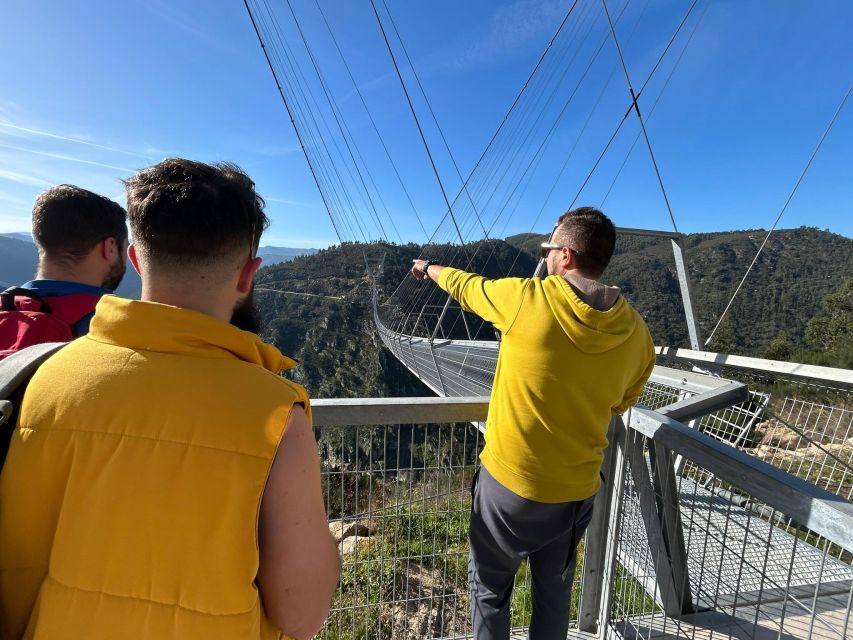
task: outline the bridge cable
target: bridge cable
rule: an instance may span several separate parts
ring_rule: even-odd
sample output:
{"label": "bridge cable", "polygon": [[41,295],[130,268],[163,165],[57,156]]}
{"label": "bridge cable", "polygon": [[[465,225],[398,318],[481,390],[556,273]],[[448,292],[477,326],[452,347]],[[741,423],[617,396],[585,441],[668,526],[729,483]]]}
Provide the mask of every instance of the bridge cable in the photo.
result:
{"label": "bridge cable", "polygon": [[420,227],[426,238],[430,237],[423,223],[411,196],[400,174],[383,137],[367,104],[363,94],[341,49],[336,37],[318,0],[315,0],[315,5],[320,14],[335,47],[338,53],[362,105],[378,138],[392,169],[393,170]]}
{"label": "bridge cable", "polygon": [[472,206],[475,215],[487,240],[488,234],[472,197],[468,190],[467,181],[464,179],[435,113],[406,47],[400,34],[395,21],[385,1],[386,0],[382,0],[382,3],[394,32],[402,50],[430,114],[459,179],[463,183],[460,190],[465,192]]}
{"label": "bridge cable", "polygon": [[340,242],[343,243],[343,239],[335,221],[332,211],[321,186],[316,171],[308,153],[297,125],[290,105],[282,89],[281,84],[275,69],[272,63],[262,36],[259,30],[253,13],[249,5],[248,0],[244,0],[244,5],[247,11],[265,57],[277,87],[280,96],[285,107],[291,122],[315,183],[319,191],[325,207],[332,223],[333,228]]}
{"label": "bridge cable", "polygon": [[[666,46],[659,56],[655,64],[646,77],[640,90],[637,94],[638,99],[656,73],[669,51],[697,4],[699,0],[694,0],[670,38]],[[572,209],[603,158],[624,124],[634,107],[633,102],[627,110],[596,161],[581,185],[568,208],[570,210]],[[703,12],[693,29],[673,68],[670,72],[666,81],[659,94],[655,103],[655,107],[662,96],[683,56],[690,44],[698,26],[704,16]],[[566,164],[565,162],[550,190],[545,202],[539,212],[536,219],[537,221],[543,212],[548,200],[565,168]],[[643,14],[635,23],[629,38],[632,38]],[[618,24],[625,9],[624,6],[614,24]],[[510,270],[515,266],[520,255],[519,253],[514,260]],[[587,123],[585,123],[581,133],[586,129],[589,119],[587,117]],[[606,84],[600,95],[598,101],[603,95]],[[535,220],[531,228],[531,233],[536,224]],[[614,71],[619,67],[618,61]],[[478,334],[483,322],[477,331]],[[646,11],[644,7],[643,13]],[[572,152],[575,150],[573,146]],[[611,190],[613,185],[611,183]],[[503,226],[505,227],[508,222]]]}
{"label": "bridge cable", "polygon": [[[688,37],[686,42],[663,84],[660,91],[656,97],[654,102],[646,117],[646,123],[650,120],[681,63],[699,27],[702,23],[707,12],[710,7],[710,3],[707,3],[695,24]],[[642,133],[638,132],[627,153],[609,186],[598,208],[602,210],[604,206],[627,163]],[[642,95],[643,88],[639,91]]]}
{"label": "bridge cable", "polygon": [[[469,182],[477,171],[480,165],[522,98],[526,93],[532,81],[536,75],[548,53],[549,53],[578,4],[579,0],[574,0],[543,51],[511,104],[507,110],[498,126],[468,176],[465,183]],[[393,298],[410,279],[405,277],[388,299]]]}
{"label": "bridge cable", "polygon": [[[484,236],[485,242],[475,242],[473,255],[467,256],[465,269],[470,270],[481,251],[488,249],[491,231],[487,230],[475,200],[469,188],[469,183],[475,172],[474,170],[464,179],[428,97],[392,15],[386,3],[382,0],[385,10],[388,15],[393,30],[398,40],[434,122],[437,129],[462,185],[453,202],[454,206],[464,192],[467,196],[470,206]],[[420,298],[427,297],[423,303],[427,308],[435,298],[440,297],[441,292],[433,287],[421,293]],[[452,264],[459,250],[452,247],[447,248],[444,255],[438,260],[443,264]],[[494,254],[495,248],[493,245],[485,262],[486,265]],[[463,218],[461,224],[463,228],[466,223]],[[455,327],[458,317],[451,327]],[[486,157],[485,151],[480,158]],[[459,212],[455,212],[458,220]],[[418,303],[413,300],[413,306]],[[489,229],[495,225],[491,224]]]}
{"label": "bridge cable", "polygon": [[[354,202],[351,196],[349,188],[338,170],[317,120],[317,114],[322,112],[319,105],[314,97],[307,80],[300,70],[299,65],[279,29],[278,22],[274,17],[267,1],[263,0],[272,28],[264,22],[264,16],[262,12],[255,16],[257,21],[256,30],[261,33],[262,40],[265,25],[267,31],[278,37],[278,43],[274,38],[268,43],[267,49],[270,53],[269,61],[274,69],[273,59],[277,57],[279,64],[286,70],[289,66],[292,77],[290,91],[294,94],[293,113],[294,126],[297,130],[297,135],[304,140],[303,148],[308,156],[309,163],[316,163],[316,169],[312,164],[317,182],[325,201],[339,240],[344,241],[338,225],[343,225],[349,229],[352,238],[356,237],[353,224],[360,230],[365,243],[369,242]],[[355,185],[355,179],[333,133],[324,120],[320,119],[326,131],[331,137],[335,147],[346,168],[350,178]],[[350,216],[343,216],[336,223],[330,198],[335,199],[339,208],[344,209],[345,201],[349,204]],[[350,154],[350,158],[360,178],[368,198],[370,199],[370,193],[364,181],[346,137],[346,133],[341,132]],[[318,69],[314,67],[323,88],[327,94],[326,99],[330,100],[326,87],[323,86],[324,80]],[[316,147],[322,151],[312,160],[314,156],[313,152],[308,154],[308,147],[312,148]],[[299,98],[300,94],[307,108],[307,115],[300,105]],[[369,269],[368,260],[363,247],[362,252],[365,262],[365,266]],[[324,166],[326,162],[330,163],[331,171],[326,167],[326,176],[323,175]],[[365,169],[375,189],[375,183],[365,164]],[[334,104],[330,104],[333,114],[338,119]],[[343,126],[355,143],[351,133],[344,122]],[[384,231],[377,215],[377,224],[384,235]],[[337,193],[336,182],[342,189],[342,195]],[[356,146],[356,152],[364,165],[364,160]],[[312,123],[319,139],[315,137],[311,130]],[[330,191],[328,195],[324,193],[323,182],[327,183],[324,187]],[[298,129],[301,125],[305,126],[305,132]],[[298,20],[293,16],[294,20],[299,28]],[[375,215],[377,214],[375,207],[371,202]],[[300,83],[300,79],[305,85],[304,90]],[[282,79],[287,80],[286,72]],[[362,201],[364,202],[364,196],[360,193]],[[315,103],[312,109],[310,102]],[[281,49],[285,55],[281,57]],[[300,116],[303,122],[299,124]],[[337,122],[340,130],[341,123]],[[392,225],[396,228],[392,220]]]}
{"label": "bridge cable", "polygon": [[[601,162],[634,108],[634,102],[629,106],[588,173],[576,193],[567,210],[572,209]],[[658,69],[696,5],[698,0],[694,1],[687,11],[651,70],[647,76],[640,90],[638,97],[643,91],[655,75]],[[690,42],[689,40],[681,53],[682,57]],[[537,221],[544,209],[544,204],[537,217]],[[551,189],[550,194],[556,185],[556,180]],[[617,17],[616,23],[618,23],[621,15]],[[666,87],[664,86],[658,99]],[[531,232],[536,223],[535,220]]]}
{"label": "bridge cable", "polygon": [[[639,94],[635,93],[619,42],[607,5],[607,0],[602,0],[603,7],[607,18],[613,40],[628,86],[632,99],[632,106],[638,118],[660,187],[674,229],[678,234],[678,229],[676,223],[662,178],[650,141],[638,103]],[[690,9],[691,12],[695,4],[695,0]],[[672,41],[667,46],[667,51],[672,42]],[[656,64],[653,72],[658,68]],[[679,31],[683,23],[678,28]]]}
{"label": "bridge cable", "polygon": [[[329,200],[334,200],[342,212],[347,205],[352,215],[340,217],[338,224],[347,228],[352,238],[356,238],[356,230],[360,231],[364,242],[368,242],[368,237],[347,186],[333,158],[315,114],[321,113],[321,109],[310,88],[308,81],[300,68],[295,56],[281,32],[267,0],[263,1],[272,26],[267,28],[278,38],[270,41],[267,48],[286,71],[289,66],[292,77],[290,90],[293,95],[293,109],[297,127],[301,118],[304,129],[301,133],[303,138],[307,140],[306,148],[317,148],[325,152],[327,157],[323,158],[323,153],[318,153],[314,160],[321,183],[325,180]],[[343,164],[352,179],[352,174],[334,135],[325,120],[320,120],[331,139]],[[257,17],[263,32],[264,15],[260,12]],[[303,109],[299,99],[300,94],[307,108]],[[340,185],[342,190],[339,194],[336,184]],[[287,74],[282,77],[286,86]],[[316,132],[316,136],[312,131],[312,125]],[[283,57],[279,49],[284,53]]]}
{"label": "bridge cable", "polygon": [[771,228],[767,233],[756,254],[743,276],[732,296],[704,344],[707,347],[732,305],[747,278],[762,252],[771,235],[776,228],[813,162],[822,145],[846,104],[849,97],[853,91],[853,84],[851,84],[819,140],[778,215]]}
{"label": "bridge cable", "polygon": [[[491,248],[489,254],[486,258],[486,264],[491,259],[495,252],[497,245],[493,243],[477,243],[476,250],[474,253],[474,257],[472,257],[467,261],[472,264],[474,259],[481,251],[488,250],[491,245]],[[522,180],[529,171],[531,164],[536,163],[537,159],[541,159],[541,154],[542,146],[541,144],[539,150],[527,165],[527,169],[522,176]],[[535,119],[535,122],[533,126],[535,128],[542,119],[544,115],[544,107],[542,111]],[[546,50],[546,54],[550,51],[555,42],[556,38],[560,31],[559,29],[558,32],[549,44],[549,46]],[[534,74],[531,74],[525,84],[526,88],[532,89],[531,80]],[[549,139],[553,136],[554,130],[556,123],[554,124],[548,132],[547,139]],[[567,67],[557,82],[558,86],[563,80],[568,70]],[[487,239],[492,230],[496,224],[494,222],[489,225],[489,229],[486,233]],[[553,100],[557,87],[556,85],[554,89],[551,93],[551,95],[548,99],[549,104]],[[520,99],[521,95],[519,95],[513,104],[513,109],[520,103]],[[508,112],[504,119],[502,123],[501,128],[507,122],[509,118],[510,112]],[[478,161],[478,163],[485,158],[486,154],[489,149],[485,150]],[[564,113],[567,105],[563,107],[563,108],[558,117],[557,121],[558,123],[560,118]],[[511,198],[517,192],[517,187],[513,189],[509,197]],[[495,191],[490,190],[491,194],[489,197],[489,202],[494,197]],[[507,209],[505,204],[499,213],[499,217]],[[564,26],[566,21],[569,16],[568,12],[566,17],[561,25],[561,30]],[[431,290],[430,295],[431,300],[437,292]],[[543,61],[541,57],[537,64],[537,68],[539,68]],[[497,131],[491,142],[494,142],[495,139],[497,139],[497,134],[501,131]],[[525,140],[529,138],[529,136],[520,136],[521,140]],[[510,167],[509,166],[504,170],[504,174],[509,171]],[[518,138],[517,134],[510,134],[514,138]],[[570,59],[574,61],[574,57],[578,54],[574,54]],[[448,250],[448,254],[452,253],[452,247]],[[469,180],[474,173],[473,171],[469,176]],[[573,96],[577,88],[577,86],[572,93]],[[458,323],[458,318],[454,323],[454,327],[457,321]],[[601,42],[603,46],[603,43],[607,41],[605,40]],[[585,39],[589,34],[582,39],[586,40]],[[518,154],[517,150],[514,155]],[[577,39],[573,39],[570,41],[574,41]],[[571,97],[568,101],[571,102]],[[582,45],[578,45],[579,48]],[[589,67],[587,67],[588,72]],[[587,73],[585,71],[584,75]],[[519,133],[521,130],[519,128]],[[599,48],[600,50],[601,44]],[[529,175],[528,180],[529,182]],[[571,64],[568,65],[571,66]]]}
{"label": "bridge cable", "polygon": [[465,242],[454,215],[451,204],[436,166],[426,138],[415,110],[392,48],[374,0],[370,0],[372,8],[393,64],[396,73],[399,80],[423,144],[449,213],[457,232],[461,244],[465,246]]}
{"label": "bridge cable", "polygon": [[[291,0],[285,0],[301,39],[317,76],[326,99],[351,160],[367,198],[379,229],[383,237],[388,238],[371,195],[354,155],[344,130],[345,122],[342,126],[341,120],[338,115],[339,106],[336,110],[336,103],[332,97],[303,31],[292,5]],[[369,171],[365,164],[365,170],[370,178]],[[355,139],[352,144],[355,145]]]}

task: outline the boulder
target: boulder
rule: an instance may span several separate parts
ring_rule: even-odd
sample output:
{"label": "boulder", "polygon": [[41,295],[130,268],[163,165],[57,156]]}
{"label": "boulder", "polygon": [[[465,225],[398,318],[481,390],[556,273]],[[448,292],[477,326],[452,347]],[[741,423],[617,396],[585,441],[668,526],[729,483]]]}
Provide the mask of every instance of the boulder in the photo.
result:
{"label": "boulder", "polygon": [[773,447],[779,449],[791,450],[803,446],[810,444],[796,432],[782,423],[772,419],[767,421],[759,423],[755,428],[762,434],[758,445]]}
{"label": "boulder", "polygon": [[366,537],[371,536],[371,531],[365,524],[355,521],[333,520],[329,522],[329,529],[336,543],[340,543],[344,539],[355,536]]}
{"label": "boulder", "polygon": [[339,546],[341,555],[345,556],[354,552],[360,547],[374,539],[369,536],[365,537],[357,535],[353,535],[342,540]]}

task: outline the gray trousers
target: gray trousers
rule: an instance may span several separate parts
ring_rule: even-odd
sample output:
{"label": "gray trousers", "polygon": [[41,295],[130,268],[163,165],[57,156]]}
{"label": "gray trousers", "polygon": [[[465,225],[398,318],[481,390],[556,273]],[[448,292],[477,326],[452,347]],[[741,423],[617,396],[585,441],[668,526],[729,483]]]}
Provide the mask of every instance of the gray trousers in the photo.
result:
{"label": "gray trousers", "polygon": [[472,508],[470,529],[469,582],[474,640],[508,640],[510,633],[510,607],[515,576],[524,558],[529,557],[532,580],[532,618],[529,630],[529,640],[565,640],[567,636],[572,586],[576,561],[577,546],[592,517],[593,498],[575,502],[551,504],[537,502],[520,497],[503,486],[481,466],[472,488]]}

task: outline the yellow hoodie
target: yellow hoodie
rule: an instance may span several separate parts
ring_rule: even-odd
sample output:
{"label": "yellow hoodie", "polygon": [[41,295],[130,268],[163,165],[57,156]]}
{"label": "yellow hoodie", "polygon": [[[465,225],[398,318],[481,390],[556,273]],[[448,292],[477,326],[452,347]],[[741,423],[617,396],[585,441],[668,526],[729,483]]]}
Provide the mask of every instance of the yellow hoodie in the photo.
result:
{"label": "yellow hoodie", "polygon": [[599,474],[609,421],[613,413],[622,413],[635,403],[654,367],[655,357],[651,334],[642,318],[621,295],[610,309],[601,312],[586,304],[563,277],[490,279],[451,268],[441,270],[437,284],[459,302],[463,308],[492,323],[503,334],[490,403],[481,462],[501,484],[523,498],[548,503],[582,500],[594,495],[600,486]]}

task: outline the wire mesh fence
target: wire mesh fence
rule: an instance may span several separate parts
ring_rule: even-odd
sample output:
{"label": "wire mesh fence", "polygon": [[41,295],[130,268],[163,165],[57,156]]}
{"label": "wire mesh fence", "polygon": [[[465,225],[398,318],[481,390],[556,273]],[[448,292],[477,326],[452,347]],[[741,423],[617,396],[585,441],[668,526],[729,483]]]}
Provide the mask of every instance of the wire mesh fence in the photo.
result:
{"label": "wire mesh fence", "polygon": [[[847,638],[853,631],[850,622],[853,593],[853,568],[830,541],[784,525],[790,518],[741,489],[713,475],[696,460],[688,460],[682,475],[675,477],[679,531],[667,530],[662,513],[668,498],[662,484],[654,481],[653,446],[648,439],[628,430],[624,440],[626,462],[620,485],[620,515],[609,533],[616,541],[618,563],[613,573],[609,626],[620,638]],[[679,566],[679,549],[683,549],[683,566]]]}
{"label": "wire mesh fence", "polygon": [[[717,365],[712,375],[743,381],[750,389],[750,401],[707,417],[702,425],[715,421],[721,413],[735,416],[734,428],[718,430],[700,428],[746,453],[847,500],[853,498],[853,396],[847,386],[815,380],[807,381],[780,373]],[[827,541],[791,519],[776,515],[776,524],[818,546],[827,545]],[[828,548],[831,556],[850,561],[849,554],[831,544]],[[667,366],[693,368],[688,361],[665,358]],[[753,499],[750,507],[759,512],[769,509]],[[688,466],[684,472],[690,476],[701,475]]]}
{"label": "wire mesh fence", "polygon": [[[688,638],[843,638],[848,635],[853,583],[850,553],[835,541],[812,530],[743,487],[710,471],[702,458],[673,452],[661,466],[657,445],[629,428],[626,432],[636,439],[631,448],[623,441],[623,467],[615,482],[607,539],[615,546],[612,569],[604,578],[606,595],[602,630],[623,638]],[[467,424],[318,427],[326,505],[344,562],[340,588],[322,638],[429,638],[465,637],[470,633],[467,566],[470,486],[483,442],[478,428]],[[851,495],[852,410],[848,390],[803,383],[776,375],[726,370],[725,374],[749,384],[749,399],[688,422],[700,434],[798,477],[847,500]],[[399,358],[420,368],[422,379],[449,396],[481,395],[488,382],[492,350],[478,344],[399,339],[389,332],[382,337]],[[650,380],[638,404],[651,409],[666,408],[702,393],[686,370],[681,382],[671,372]],[[523,565],[514,590],[512,624],[522,634],[530,620],[530,577]],[[585,555],[581,547],[572,600],[572,629],[576,631]],[[674,491],[668,492],[654,473],[671,468]],[[671,541],[673,517],[681,536]]]}
{"label": "wire mesh fence", "polygon": [[[481,431],[469,424],[393,425],[373,427],[322,427],[315,429],[321,454],[323,490],[332,533],[338,543],[342,559],[342,575],[330,617],[319,637],[326,639],[411,639],[451,637],[470,633],[468,582],[468,529],[471,505],[471,485],[482,444]],[[513,627],[522,631],[529,625],[531,608],[530,574],[525,563],[517,576],[511,611]]]}

